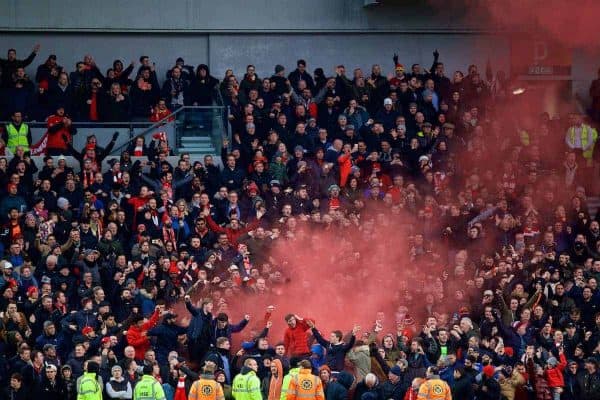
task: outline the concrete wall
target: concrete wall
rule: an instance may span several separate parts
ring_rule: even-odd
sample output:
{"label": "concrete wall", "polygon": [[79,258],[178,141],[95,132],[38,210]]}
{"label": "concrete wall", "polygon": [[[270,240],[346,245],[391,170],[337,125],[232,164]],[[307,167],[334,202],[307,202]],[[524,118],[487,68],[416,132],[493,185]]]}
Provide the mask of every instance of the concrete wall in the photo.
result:
{"label": "concrete wall", "polygon": [[38,65],[44,61],[49,54],[56,54],[59,63],[72,72],[76,62],[81,60],[84,54],[92,54],[103,73],[111,65],[114,59],[121,59],[126,64],[142,55],[148,55],[156,62],[159,78],[163,78],[167,70],[180,55],[190,64],[208,63],[211,68],[213,75],[220,79],[227,68],[233,68],[238,76],[242,76],[248,63],[255,63],[259,76],[271,76],[275,64],[282,64],[292,71],[298,58],[306,58],[310,70],[320,66],[328,73],[332,73],[335,65],[343,63],[349,72],[356,66],[368,71],[373,63],[380,63],[386,73],[392,70],[392,54],[397,51],[401,62],[408,66],[415,62],[430,68],[433,50],[438,48],[450,74],[455,69],[465,70],[472,62],[483,68],[489,57],[496,67],[508,71],[509,65],[509,44],[506,38],[493,35],[455,34],[449,35],[437,34],[382,33],[304,34],[278,33],[264,34],[236,33],[232,34],[166,33],[139,34],[135,33],[51,33],[47,34],[8,32],[0,36],[0,49],[16,48],[19,57],[27,56],[36,42],[42,46],[39,56],[28,69],[28,73],[33,76]]}
{"label": "concrete wall", "polygon": [[0,29],[13,30],[46,30],[67,31],[71,30],[153,31],[192,31],[197,32],[282,30],[287,31],[391,30],[396,31],[458,31],[486,29],[488,24],[482,19],[463,20],[465,9],[459,4],[440,3],[440,7],[431,7],[429,2],[421,0],[383,0],[382,5],[372,8],[364,8],[364,0],[304,0],[300,1],[246,0],[228,0],[224,1],[208,0],[105,0],[101,2],[89,0],[1,0]]}
{"label": "concrete wall", "polygon": [[19,58],[24,58],[29,55],[33,47],[38,42],[42,47],[36,59],[26,71],[33,77],[37,66],[45,61],[50,54],[56,54],[58,63],[70,71],[75,70],[75,63],[82,60],[85,54],[92,54],[103,74],[110,67],[115,59],[121,59],[126,66],[133,60],[136,64],[135,72],[139,64],[138,60],[141,55],[149,55],[156,63],[156,67],[160,78],[164,78],[166,71],[174,65],[177,58],[181,56],[186,60],[195,64],[206,63],[208,59],[208,36],[204,34],[154,34],[150,35],[139,33],[91,33],[87,32],[73,33],[59,33],[53,32],[44,34],[34,33],[6,32],[0,36],[0,55],[5,58],[4,49],[15,48]]}

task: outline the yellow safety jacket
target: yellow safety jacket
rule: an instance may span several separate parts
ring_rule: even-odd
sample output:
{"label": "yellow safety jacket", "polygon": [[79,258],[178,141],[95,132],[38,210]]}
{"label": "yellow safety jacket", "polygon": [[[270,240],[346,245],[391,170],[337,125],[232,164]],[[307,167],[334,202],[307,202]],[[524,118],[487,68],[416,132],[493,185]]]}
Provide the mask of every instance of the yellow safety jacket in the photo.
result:
{"label": "yellow safety jacket", "polygon": [[22,146],[26,152],[29,151],[30,144],[28,139],[29,129],[28,125],[24,123],[21,124],[18,130],[13,123],[9,123],[6,127],[7,134],[8,140],[6,146],[13,154],[17,146]]}
{"label": "yellow safety jacket", "polygon": [[[598,135],[596,130],[583,124],[581,134],[581,142],[582,148],[588,147],[588,129],[592,129],[592,139],[593,143],[588,149],[583,151],[583,157],[587,160],[591,160],[592,158],[595,145]],[[575,143],[575,127],[569,127],[569,140],[572,145],[576,144]]]}
{"label": "yellow safety jacket", "polygon": [[133,400],[165,400],[166,398],[164,391],[161,384],[153,377],[149,375],[143,375],[141,380],[136,384],[134,389]]}
{"label": "yellow safety jacket", "polygon": [[281,393],[280,400],[286,400],[287,398],[287,392],[292,378],[296,376],[299,373],[300,369],[299,367],[294,367],[296,368],[291,368],[288,373],[284,377],[282,384],[282,388]]}
{"label": "yellow safety jacket", "polygon": [[255,371],[251,370],[245,374],[238,374],[234,379],[232,385],[232,394],[235,400],[262,400],[261,385],[259,378],[256,375]]}
{"label": "yellow safety jacket", "polygon": [[77,390],[77,400],[102,400],[103,396],[102,389],[99,384],[96,377],[96,373],[91,373],[85,372],[82,377]]}

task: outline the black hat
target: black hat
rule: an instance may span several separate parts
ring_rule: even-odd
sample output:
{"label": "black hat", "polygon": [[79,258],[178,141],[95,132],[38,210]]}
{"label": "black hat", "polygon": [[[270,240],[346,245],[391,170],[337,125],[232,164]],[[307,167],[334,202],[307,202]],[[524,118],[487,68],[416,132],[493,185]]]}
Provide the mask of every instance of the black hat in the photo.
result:
{"label": "black hat", "polygon": [[205,362],[208,361],[212,362],[218,365],[219,363],[219,357],[216,352],[215,354],[213,351],[213,353],[209,353],[205,358],[204,360]]}
{"label": "black hat", "polygon": [[225,313],[219,313],[217,317],[217,320],[223,322],[227,322],[228,320],[228,315]]}
{"label": "black hat", "polygon": [[100,367],[98,363],[94,361],[88,361],[87,366],[87,372],[90,373],[98,373],[100,368]]}
{"label": "black hat", "polygon": [[153,367],[154,366],[145,364],[143,367],[143,374],[146,375],[151,375],[153,372]]}

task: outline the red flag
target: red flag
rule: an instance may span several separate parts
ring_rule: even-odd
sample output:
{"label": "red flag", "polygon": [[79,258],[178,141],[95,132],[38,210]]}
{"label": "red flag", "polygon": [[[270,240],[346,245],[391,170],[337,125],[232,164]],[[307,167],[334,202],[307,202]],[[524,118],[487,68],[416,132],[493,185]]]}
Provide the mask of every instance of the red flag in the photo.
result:
{"label": "red flag", "polygon": [[30,147],[30,155],[33,156],[38,156],[43,154],[45,155],[46,154],[46,150],[48,139],[48,133],[46,132],[39,141],[31,146]]}
{"label": "red flag", "polygon": [[162,141],[167,141],[167,137],[166,132],[162,131],[160,132],[158,132],[152,135],[153,139],[156,139]]}

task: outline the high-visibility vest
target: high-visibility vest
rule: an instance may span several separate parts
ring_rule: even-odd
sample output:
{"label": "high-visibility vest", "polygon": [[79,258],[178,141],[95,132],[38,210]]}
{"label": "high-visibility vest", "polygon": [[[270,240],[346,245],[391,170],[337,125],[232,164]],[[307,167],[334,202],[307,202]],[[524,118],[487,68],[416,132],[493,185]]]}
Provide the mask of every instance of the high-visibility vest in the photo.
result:
{"label": "high-visibility vest", "polygon": [[324,395],[322,383],[319,377],[313,375],[309,369],[301,369],[297,376],[292,378],[287,392],[287,400],[296,400],[300,399],[313,400],[324,400]]}
{"label": "high-visibility vest", "polygon": [[82,377],[77,390],[77,400],[102,400],[103,396],[101,387],[97,380],[95,373],[90,373],[86,372]]}
{"label": "high-visibility vest", "polygon": [[164,391],[160,383],[153,377],[149,375],[144,375],[140,381],[135,385],[133,400],[165,400],[166,398]]}
{"label": "high-visibility vest", "polygon": [[291,368],[288,373],[284,377],[282,384],[282,388],[281,393],[280,400],[286,400],[287,396],[287,392],[292,378],[298,375],[300,368],[296,367],[297,368]]}
{"label": "high-visibility vest", "polygon": [[232,394],[235,400],[262,400],[262,394],[260,388],[261,384],[259,379],[256,375],[255,371],[250,371],[245,374],[240,374],[235,377],[232,384]]}
{"label": "high-visibility vest", "polygon": [[13,154],[17,146],[22,146],[25,151],[29,151],[29,145],[28,138],[29,128],[27,124],[23,123],[20,126],[18,130],[13,123],[9,123],[6,127],[7,134],[8,138],[8,143],[7,141],[6,146]]}
{"label": "high-visibility vest", "polygon": [[220,384],[213,379],[202,377],[199,380],[195,381],[192,385],[188,396],[188,400],[224,400],[224,393],[222,388]]}
{"label": "high-visibility vest", "polygon": [[[584,124],[583,123],[581,133],[581,144],[584,149],[588,144],[588,128],[592,130],[592,139],[593,143],[587,150],[583,151],[583,157],[588,160],[592,159],[595,143],[598,137],[597,131],[594,129]],[[569,127],[569,140],[572,145],[576,144],[575,143],[575,127]]]}
{"label": "high-visibility vest", "polygon": [[530,142],[530,138],[528,132],[524,130],[520,130],[519,133],[519,137],[520,141],[523,146],[529,146]]}
{"label": "high-visibility vest", "polygon": [[451,400],[451,390],[446,382],[438,378],[434,378],[426,381],[420,386],[417,397],[417,400]]}

